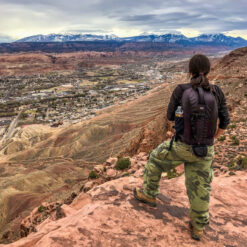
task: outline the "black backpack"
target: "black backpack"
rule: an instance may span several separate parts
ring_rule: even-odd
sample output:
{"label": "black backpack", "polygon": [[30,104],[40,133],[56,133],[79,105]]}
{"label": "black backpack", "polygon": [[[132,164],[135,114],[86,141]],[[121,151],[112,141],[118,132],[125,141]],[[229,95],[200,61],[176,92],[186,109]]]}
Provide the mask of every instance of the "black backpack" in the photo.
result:
{"label": "black backpack", "polygon": [[213,93],[204,90],[199,86],[196,90],[191,87],[184,91],[181,101],[181,105],[183,109],[183,118],[175,116],[175,126],[176,132],[175,139],[181,138],[183,142],[187,144],[192,145],[194,153],[199,157],[203,157],[207,155],[207,145],[213,145],[214,137],[216,129],[218,113],[218,109],[216,99]]}

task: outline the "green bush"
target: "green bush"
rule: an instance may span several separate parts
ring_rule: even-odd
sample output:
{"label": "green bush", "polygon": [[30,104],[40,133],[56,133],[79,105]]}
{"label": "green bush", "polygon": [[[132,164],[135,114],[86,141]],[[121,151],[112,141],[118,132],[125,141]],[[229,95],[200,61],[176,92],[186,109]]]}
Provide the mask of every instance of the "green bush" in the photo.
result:
{"label": "green bush", "polygon": [[44,211],[45,211],[46,208],[45,207],[41,205],[38,209],[38,213],[39,211],[40,213]]}
{"label": "green bush", "polygon": [[233,160],[228,163],[227,166],[230,171],[235,170],[240,170],[247,169],[247,158],[246,156],[242,157],[244,156],[239,156],[235,161]]}
{"label": "green bush", "polygon": [[99,177],[97,173],[95,171],[91,171],[89,174],[88,178],[91,179],[95,179]]}
{"label": "green bush", "polygon": [[239,140],[236,136],[232,136],[231,138],[231,140],[232,138],[231,145],[239,145],[240,141]]}
{"label": "green bush", "polygon": [[230,161],[227,165],[227,166],[229,169],[230,170],[235,170],[236,169],[236,165],[234,161]]}
{"label": "green bush", "polygon": [[236,124],[232,124],[228,126],[228,129],[232,129],[236,128]]}
{"label": "green bush", "polygon": [[238,165],[239,165],[240,169],[247,169],[247,157],[246,156],[244,157],[240,156],[237,161]]}
{"label": "green bush", "polygon": [[115,167],[117,170],[123,170],[130,167],[131,166],[131,162],[129,158],[121,158],[119,156]]}
{"label": "green bush", "polygon": [[226,136],[221,136],[218,138],[218,141],[224,142],[222,141],[226,140]]}

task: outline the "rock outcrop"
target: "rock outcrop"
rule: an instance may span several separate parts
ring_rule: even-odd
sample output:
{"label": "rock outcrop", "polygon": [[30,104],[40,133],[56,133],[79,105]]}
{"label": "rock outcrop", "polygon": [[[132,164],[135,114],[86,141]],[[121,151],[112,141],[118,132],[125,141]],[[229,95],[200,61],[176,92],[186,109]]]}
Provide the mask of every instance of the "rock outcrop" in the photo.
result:
{"label": "rock outcrop", "polygon": [[157,208],[151,208],[137,201],[133,196],[132,191],[135,186],[142,186],[142,178],[143,166],[132,176],[119,178],[95,187],[87,192],[79,194],[69,206],[65,204],[61,206],[61,210],[65,217],[55,221],[53,217],[48,218],[37,227],[36,232],[32,233],[27,237],[8,245],[0,245],[8,247],[51,247],[102,246],[102,247],[121,246],[125,247],[140,246],[204,246],[210,246],[221,247],[226,246],[245,247],[247,240],[247,193],[246,172],[240,171],[234,176],[221,176],[216,178],[213,182],[213,187],[210,212],[211,214],[211,220],[210,225],[206,228],[204,237],[201,242],[194,241],[190,237],[188,211],[188,200],[186,194],[184,183],[184,176],[168,180],[161,180],[161,193],[158,198],[158,204]]}

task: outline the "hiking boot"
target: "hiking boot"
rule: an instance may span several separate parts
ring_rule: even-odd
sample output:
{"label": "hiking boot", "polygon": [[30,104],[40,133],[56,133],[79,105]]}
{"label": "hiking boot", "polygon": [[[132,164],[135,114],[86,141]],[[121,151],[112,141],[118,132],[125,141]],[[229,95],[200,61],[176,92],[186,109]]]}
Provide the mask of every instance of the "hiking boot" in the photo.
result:
{"label": "hiking boot", "polygon": [[201,237],[202,239],[203,234],[203,230],[201,230],[193,226],[191,222],[189,222],[189,224],[191,231],[191,237],[195,240],[200,241]]}
{"label": "hiking boot", "polygon": [[133,193],[135,198],[140,201],[147,204],[148,205],[152,207],[156,207],[156,198],[153,198],[145,195],[143,191],[144,190],[142,190],[138,188],[134,188]]}

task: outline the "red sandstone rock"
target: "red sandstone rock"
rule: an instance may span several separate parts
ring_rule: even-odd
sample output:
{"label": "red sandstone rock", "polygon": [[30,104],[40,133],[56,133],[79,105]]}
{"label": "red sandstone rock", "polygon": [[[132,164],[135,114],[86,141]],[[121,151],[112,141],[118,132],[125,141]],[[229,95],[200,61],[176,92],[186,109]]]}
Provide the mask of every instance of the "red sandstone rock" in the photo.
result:
{"label": "red sandstone rock", "polygon": [[138,159],[141,160],[147,160],[147,153],[143,152],[140,152],[137,156]]}
{"label": "red sandstone rock", "polygon": [[104,166],[102,165],[97,165],[94,167],[94,171],[98,173],[99,174],[103,173],[104,169]]}
{"label": "red sandstone rock", "polygon": [[85,192],[86,192],[93,188],[95,184],[95,182],[93,181],[89,181],[84,185],[83,190]]}
{"label": "red sandstone rock", "polygon": [[202,247],[215,247],[232,246],[245,247],[247,240],[247,226],[246,222],[247,208],[247,193],[246,172],[236,172],[236,176],[226,177],[218,177],[214,179],[211,200],[211,224],[205,229],[205,234],[200,242],[195,241],[190,238],[190,231],[188,225],[189,220],[188,213],[188,200],[186,194],[184,183],[184,176],[169,180],[162,180],[160,188],[161,192],[158,198],[158,203],[157,208],[151,208],[139,202],[133,198],[132,191],[135,186],[142,186],[142,178],[126,177],[110,181],[94,188],[86,193],[80,194],[71,205],[61,206],[65,213],[66,217],[56,221],[52,221],[48,219],[38,226],[36,233],[31,233],[29,236],[9,245],[0,245],[8,247],[31,247],[94,246],[110,247],[121,246],[127,247],[134,246],[158,246],[189,247],[193,246]]}
{"label": "red sandstone rock", "polygon": [[115,158],[111,157],[107,159],[106,162],[107,165],[115,166],[116,162],[117,162],[117,158]]}
{"label": "red sandstone rock", "polygon": [[106,176],[110,178],[112,178],[116,177],[117,172],[115,171],[117,170],[112,169],[108,169],[106,172]]}

